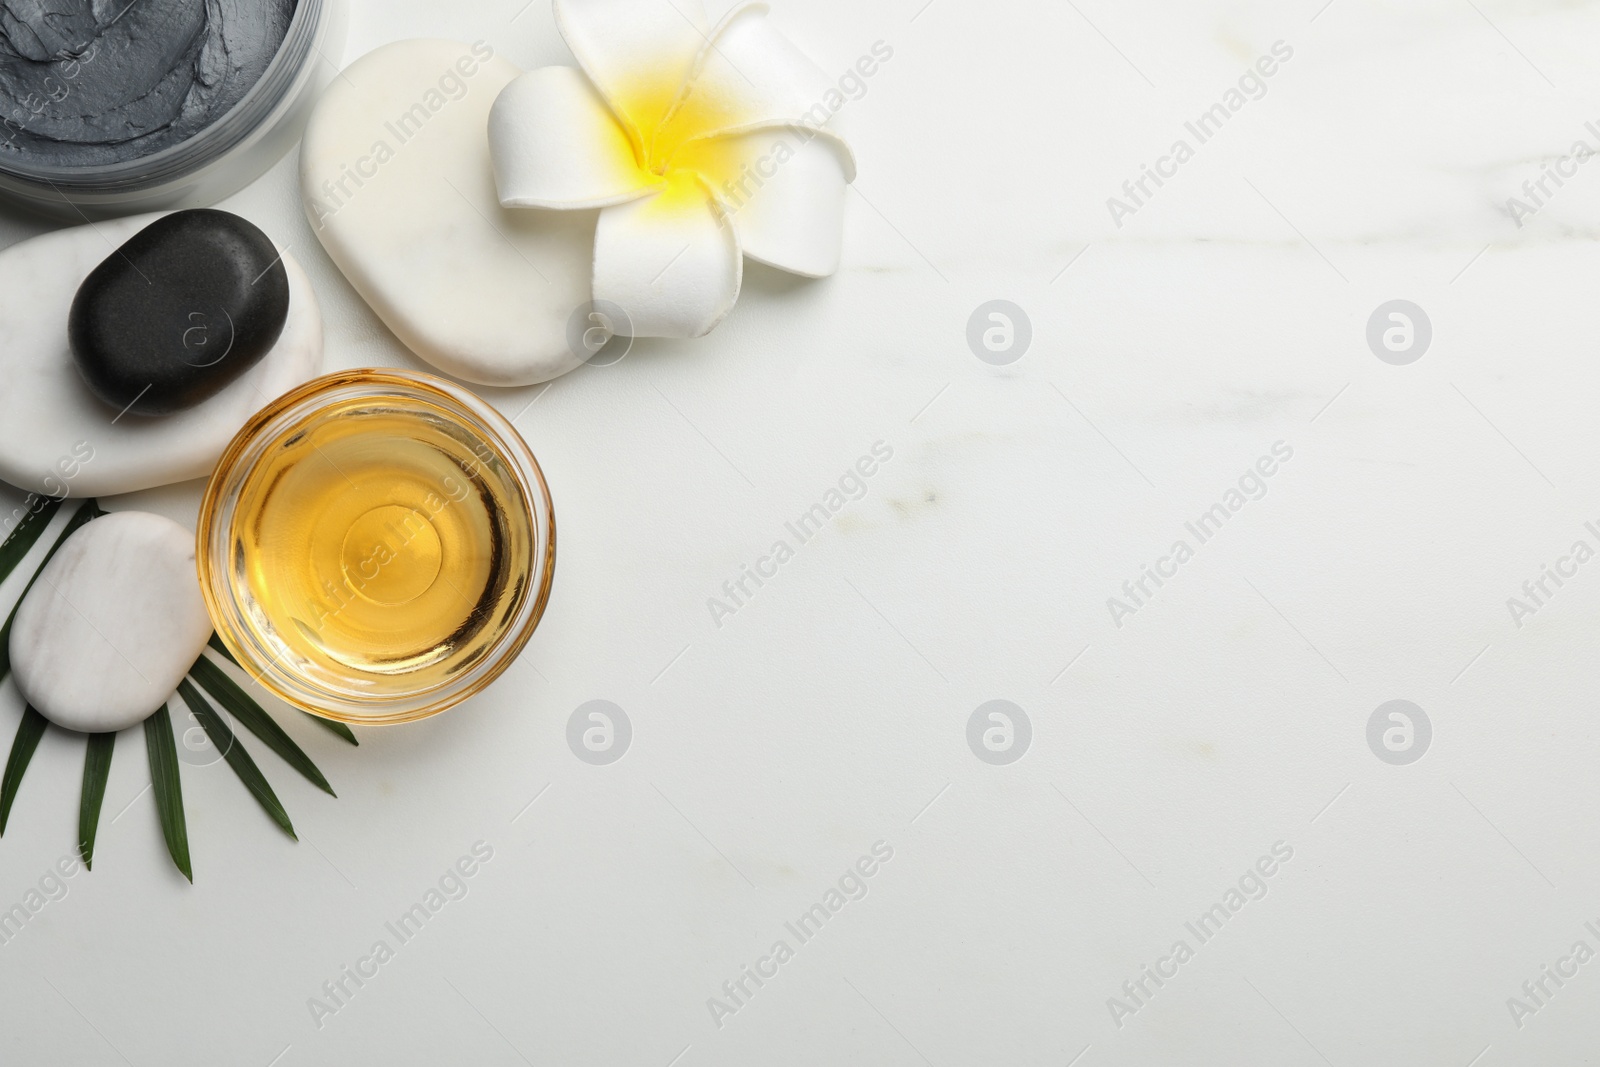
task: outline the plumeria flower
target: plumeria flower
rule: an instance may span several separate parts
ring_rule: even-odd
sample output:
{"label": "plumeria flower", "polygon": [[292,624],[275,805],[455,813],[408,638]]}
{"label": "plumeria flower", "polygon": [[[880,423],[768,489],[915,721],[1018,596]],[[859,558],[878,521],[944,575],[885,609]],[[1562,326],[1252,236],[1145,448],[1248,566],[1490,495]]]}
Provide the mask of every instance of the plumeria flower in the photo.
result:
{"label": "plumeria flower", "polygon": [[768,21],[765,3],[743,5],[712,27],[699,0],[553,0],[558,27],[583,69],[544,67],[522,75],[506,87],[490,111],[489,138],[500,202],[507,207],[565,210],[600,209],[595,237],[593,298],[622,308],[633,337],[700,337],[725,318],[740,294],[744,256],[799,275],[819,278],[838,270],[846,185],[855,179],[855,161],[844,139],[824,126],[837,109],[838,92],[823,73]]}

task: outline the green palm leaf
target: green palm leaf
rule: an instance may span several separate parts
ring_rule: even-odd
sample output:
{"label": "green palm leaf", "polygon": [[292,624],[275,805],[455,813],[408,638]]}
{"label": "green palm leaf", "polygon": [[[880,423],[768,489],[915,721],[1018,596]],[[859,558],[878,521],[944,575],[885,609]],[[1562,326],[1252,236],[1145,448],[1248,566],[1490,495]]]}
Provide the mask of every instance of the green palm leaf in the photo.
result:
{"label": "green palm leaf", "polygon": [[165,842],[175,865],[192,885],[193,880],[176,750],[171,719],[164,703],[143,723],[154,797]]}
{"label": "green palm leaf", "polygon": [[31,549],[53,518],[61,503],[61,498],[44,498],[44,503],[36,510],[30,510],[16,525],[0,547],[0,582],[8,577],[15,568]]}
{"label": "green palm leaf", "polygon": [[99,818],[115,747],[116,732],[90,733],[87,740],[79,818],[80,853],[86,869],[92,869],[93,852]]}
{"label": "green palm leaf", "polygon": [[25,709],[17,730],[3,776],[0,780],[0,835],[3,835],[12,805],[24,774],[46,729],[47,721],[29,704]]}
{"label": "green palm leaf", "polygon": [[[352,745],[359,746],[359,742],[348,725],[340,722],[303,712],[306,716]],[[208,643],[210,647],[236,666],[239,666],[238,660],[214,631]]]}
{"label": "green palm leaf", "polygon": [[202,653],[189,672],[234,718],[307,779],[330,795],[336,795],[325,778],[306,754],[260,706],[230,677]]}
{"label": "green palm leaf", "polygon": [[302,712],[311,720],[352,745],[359,746],[359,742],[348,725],[344,723],[308,713]]}
{"label": "green palm leaf", "polygon": [[[154,797],[165,843],[175,865],[191,884],[193,879],[177,754],[170,712],[164,703],[143,722]],[[336,795],[326,779],[292,738],[224,671],[202,654],[189,675],[237,720],[303,776],[330,795]],[[179,693],[261,808],[291,837],[298,839],[287,814],[263,774],[223,718],[188,678],[179,683]],[[115,746],[116,733],[88,734],[79,815],[79,850],[86,868],[92,868],[95,840]],[[46,730],[47,722],[31,705],[25,707],[0,783],[0,835],[4,832],[20,783]],[[10,576],[41,538],[63,501],[47,498],[21,520],[0,545],[0,582]],[[106,514],[92,498],[80,505],[55,540],[0,627],[0,680],[10,673],[9,638],[19,604],[27,596],[42,569],[71,535],[91,520]],[[311,716],[321,725],[354,746],[359,741],[344,723]],[[209,644],[228,660],[238,663],[214,633]]]}
{"label": "green palm leaf", "polygon": [[298,839],[287,813],[252,758],[236,738],[224,719],[216,712],[186,677],[179,683],[178,691],[217,748],[248,790],[270,817],[292,838]]}
{"label": "green palm leaf", "polygon": [[214,631],[208,641],[208,646],[215,650],[235,666],[239,666],[238,660],[226,646],[217,633]]}
{"label": "green palm leaf", "polygon": [[[70,535],[91,520],[106,513],[99,508],[96,499],[87,499],[71,518],[40,564],[41,571]],[[27,584],[0,631],[0,680],[10,673],[9,637],[18,607],[38,578],[37,570]]]}

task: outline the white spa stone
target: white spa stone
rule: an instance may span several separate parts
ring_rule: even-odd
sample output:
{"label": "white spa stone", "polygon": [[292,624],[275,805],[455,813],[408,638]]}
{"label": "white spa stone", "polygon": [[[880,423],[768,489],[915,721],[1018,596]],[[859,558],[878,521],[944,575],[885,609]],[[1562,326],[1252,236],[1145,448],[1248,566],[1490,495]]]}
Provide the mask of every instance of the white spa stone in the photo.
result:
{"label": "white spa stone", "polygon": [[10,638],[12,669],[19,692],[43,717],[64,728],[86,732],[111,732],[139,723],[163,704],[202,652],[213,629],[197,581],[194,534],[166,517],[140,512],[118,512],[95,519],[76,531],[51,558],[18,608]]}
{"label": "white spa stone", "polygon": [[286,254],[283,259],[291,290],[288,320],[274,348],[248,371],[209,400],[171,416],[152,417],[120,413],[91,394],[79,376],[67,339],[68,310],[84,277],[116,248],[161,215],[149,214],[56,231],[20,243],[0,252],[0,421],[0,479],[24,489],[55,496],[81,497],[111,495],[204,477],[248,417],[273,398],[316,375],[322,359],[322,321],[316,298],[302,269]]}
{"label": "white spa stone", "polygon": [[333,261],[386,325],[420,358],[451,375],[480,385],[513,386],[543,382],[580,366],[590,351],[569,341],[569,323],[591,300],[595,212],[508,210],[499,204],[488,147],[488,116],[498,94],[521,72],[487,46],[435,40],[408,40],[381,47],[351,64],[321,98],[305,132],[301,152],[302,199],[308,219]]}

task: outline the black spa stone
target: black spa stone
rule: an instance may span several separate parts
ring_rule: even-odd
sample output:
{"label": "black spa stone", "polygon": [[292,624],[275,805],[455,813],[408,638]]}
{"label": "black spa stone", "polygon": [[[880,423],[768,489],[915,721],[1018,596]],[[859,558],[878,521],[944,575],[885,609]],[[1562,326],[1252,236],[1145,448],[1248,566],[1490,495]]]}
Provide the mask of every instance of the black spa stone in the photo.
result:
{"label": "black spa stone", "polygon": [[211,209],[177,211],[154,222],[128,240],[90,273],[78,290],[69,313],[68,334],[73,356],[85,384],[99,399],[119,410],[145,415],[166,415],[197,405],[236,380],[272,348],[285,325],[289,304],[288,278],[278,249],[259,228],[235,214]]}

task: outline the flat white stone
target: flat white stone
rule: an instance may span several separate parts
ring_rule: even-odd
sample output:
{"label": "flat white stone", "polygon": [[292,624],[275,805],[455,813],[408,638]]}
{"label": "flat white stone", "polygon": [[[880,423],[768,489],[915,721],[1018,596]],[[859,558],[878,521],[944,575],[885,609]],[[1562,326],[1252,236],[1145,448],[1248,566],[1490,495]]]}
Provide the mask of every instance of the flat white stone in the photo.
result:
{"label": "flat white stone", "polygon": [[93,520],[74,533],[53,556],[18,608],[10,639],[12,669],[19,692],[46,719],[70,730],[109,733],[139,723],[167,700],[203,650],[213,629],[197,580],[194,533],[165,517],[141,512],[118,512]]}
{"label": "flat white stone", "polygon": [[73,298],[86,275],[125,241],[160,216],[159,212],[57,231],[18,244],[0,253],[0,430],[0,479],[25,489],[56,496],[84,497],[119,494],[206,476],[234,434],[265,403],[317,374],[322,358],[322,322],[317,300],[303,271],[287,254],[283,258],[291,289],[288,319],[276,346],[245,374],[202,404],[166,417],[123,415],[90,394],[77,372],[67,338],[67,317]]}
{"label": "flat white stone", "polygon": [[590,302],[596,212],[511,210],[500,207],[486,135],[490,110],[498,94],[521,72],[486,46],[435,40],[409,40],[381,47],[351,64],[321,98],[306,130],[301,149],[302,198],[309,221],[333,261],[394,334],[420,358],[452,376],[483,385],[514,386],[546,381],[580,366],[589,351],[568,339],[569,321]]}

